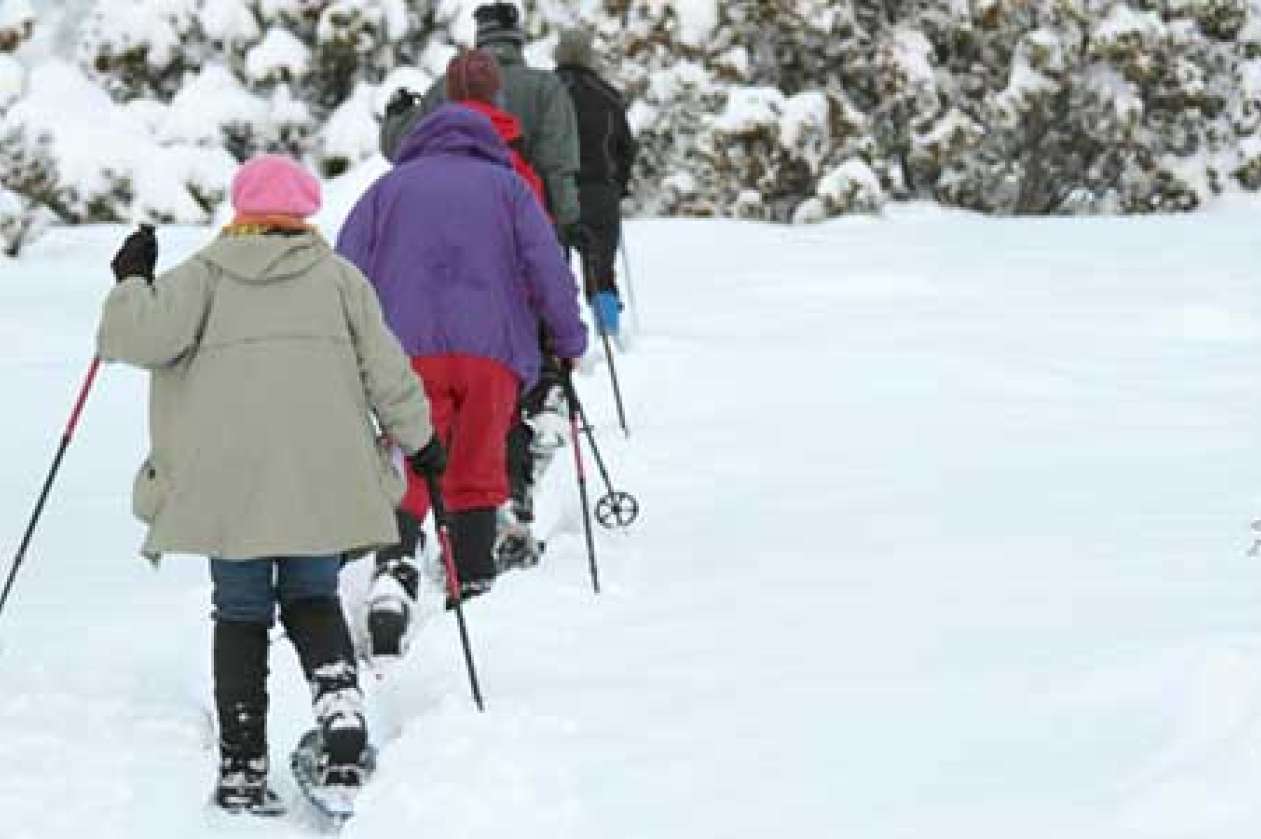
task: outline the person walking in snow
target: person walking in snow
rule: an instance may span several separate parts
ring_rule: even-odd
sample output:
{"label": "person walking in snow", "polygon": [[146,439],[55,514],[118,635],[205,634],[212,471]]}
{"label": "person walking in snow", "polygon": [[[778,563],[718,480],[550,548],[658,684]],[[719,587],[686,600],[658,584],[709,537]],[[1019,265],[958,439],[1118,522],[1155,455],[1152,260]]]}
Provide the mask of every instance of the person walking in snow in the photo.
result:
{"label": "person walking in snow", "polygon": [[[343,226],[336,249],[363,271],[377,289],[388,325],[398,335],[429,396],[437,433],[449,449],[450,462],[442,483],[463,597],[488,591],[496,575],[493,553],[498,507],[506,500],[505,439],[514,417],[519,389],[537,379],[541,364],[536,331],[541,319],[553,339],[556,354],[571,363],[585,352],[587,335],[579,315],[577,287],[542,209],[524,181],[513,172],[509,151],[487,117],[467,107],[447,104],[413,127],[396,150],[396,166],[362,195]],[[380,554],[369,606],[374,654],[402,654],[415,603],[419,575],[415,560],[423,546],[419,527],[429,508],[425,483],[412,474],[400,514],[401,544]]]}
{"label": "person walking in snow", "polygon": [[[564,440],[561,428],[559,397],[562,371],[550,351],[545,329],[541,329],[542,370],[533,387],[523,393],[508,434],[506,464],[511,502],[500,507],[494,553],[498,571],[537,564],[540,554],[539,542],[532,533],[534,484]],[[542,180],[520,153],[522,135],[519,119],[498,107],[501,81],[498,66],[492,54],[484,50],[472,50],[452,58],[446,73],[446,96],[448,101],[466,106],[488,117],[508,147],[514,170],[520,175],[538,199],[541,207],[547,206]]]}
{"label": "person walking in snow", "polygon": [[626,108],[621,95],[598,75],[595,68],[592,32],[582,28],[571,28],[562,32],[554,52],[557,74],[568,90],[575,107],[580,137],[581,166],[578,176],[581,222],[588,236],[584,257],[586,261],[585,291],[601,328],[614,338],[619,334],[622,305],[615,278],[615,265],[621,232],[621,199],[629,194],[629,184],[637,147],[626,118]]}
{"label": "person walking in snow", "polygon": [[131,234],[111,263],[118,282],[105,301],[98,337],[99,355],[150,370],[150,452],[135,480],[132,508],[149,529],[141,552],[154,561],[170,552],[209,556],[214,614],[213,671],[220,758],[214,803],[230,812],[277,813],[280,802],[268,785],[267,688],[269,633],[277,612],[301,659],[326,751],[322,783],[349,796],[358,788],[367,736],[354,654],[338,595],[338,574],[343,561],[398,541],[393,511],[404,486],[376,439],[372,418],[410,457],[411,468],[440,473],[445,455],[434,437],[426,397],[396,339],[384,323],[375,292],[355,267],[338,256],[304,220],[320,207],[320,182],[290,159],[268,154],[245,163],[236,174],[230,191],[237,218],[208,246],[155,280],[156,244],[151,232]]}
{"label": "person walking in snow", "polygon": [[[582,238],[576,177],[580,164],[577,123],[572,103],[564,87],[553,73],[526,66],[523,52],[525,36],[518,8],[510,1],[481,4],[474,12],[476,27],[475,46],[491,53],[498,63],[502,78],[503,108],[521,121],[523,132],[519,152],[538,173],[544,183],[547,209],[554,221],[561,241],[576,248]],[[406,89],[397,90],[388,105],[381,129],[380,144],[383,155],[392,162],[397,162],[400,147],[411,128],[449,99],[447,78],[437,79],[423,97]]]}
{"label": "person walking in snow", "polygon": [[513,170],[524,180],[543,208],[547,205],[546,194],[542,179],[521,153],[524,139],[520,120],[500,107],[502,82],[499,66],[492,53],[481,48],[457,54],[449,63],[445,77],[447,100],[475,110],[488,118],[499,136],[508,147]]}

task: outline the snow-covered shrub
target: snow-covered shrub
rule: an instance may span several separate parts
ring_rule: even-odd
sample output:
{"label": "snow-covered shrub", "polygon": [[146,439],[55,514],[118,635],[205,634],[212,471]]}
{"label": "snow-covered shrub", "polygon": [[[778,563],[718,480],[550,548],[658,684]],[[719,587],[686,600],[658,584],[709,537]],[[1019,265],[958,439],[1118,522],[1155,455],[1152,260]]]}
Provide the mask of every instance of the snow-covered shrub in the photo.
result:
{"label": "snow-covered shrub", "polygon": [[13,192],[34,196],[64,222],[121,222],[143,217],[158,222],[204,223],[211,219],[214,206],[222,200],[236,164],[221,145],[166,141],[149,126],[163,115],[150,103],[142,109],[147,119],[138,118],[135,110],[115,104],[74,67],[50,62],[30,77],[28,93],[4,113],[0,130],[16,139],[13,146],[22,160],[31,161],[39,191],[8,185]]}
{"label": "snow-covered shrub", "polygon": [[816,189],[818,196],[824,203],[829,215],[857,212],[876,212],[883,205],[885,198],[879,179],[869,166],[862,159],[854,158],[847,161],[820,179]]}
{"label": "snow-covered shrub", "polygon": [[0,135],[0,251],[11,257],[17,256],[23,247],[36,239],[47,225],[53,207],[64,207],[65,189],[59,182],[56,163],[50,150],[51,143],[47,136],[33,138],[20,128],[11,128]]}
{"label": "snow-covered shrub", "polygon": [[[558,28],[581,22],[593,30],[604,74],[625,96],[641,148],[628,205],[635,212],[803,221],[849,212],[875,212],[885,201],[926,198],[991,213],[1151,212],[1190,209],[1230,189],[1261,189],[1261,0],[810,0],[516,0],[523,12],[529,61],[547,68]],[[139,125],[146,142],[168,150],[226,151],[237,161],[262,150],[281,150],[304,158],[326,174],[336,174],[375,154],[377,121],[390,94],[399,86],[426,89],[459,47],[472,44],[474,0],[83,0],[90,8],[80,32],[79,63]],[[112,150],[98,145],[93,167],[71,154],[69,172],[93,169],[85,184],[64,174],[79,194],[94,194],[92,218],[136,210],[139,192]],[[5,62],[0,34],[0,109],[23,94],[24,72]],[[0,33],[25,14],[29,0],[0,0]],[[219,194],[211,187],[194,204]]]}
{"label": "snow-covered shrub", "polygon": [[320,134],[317,155],[318,168],[327,177],[334,177],[343,173],[358,163],[378,152],[379,128],[374,114],[378,97],[378,90],[371,85],[362,84],[349,99],[333,112]]}
{"label": "snow-covered shrub", "polygon": [[199,67],[197,0],[97,0],[82,27],[79,44],[79,61],[116,98],[123,100],[140,96],[168,98],[176,93],[183,84],[185,73]]}

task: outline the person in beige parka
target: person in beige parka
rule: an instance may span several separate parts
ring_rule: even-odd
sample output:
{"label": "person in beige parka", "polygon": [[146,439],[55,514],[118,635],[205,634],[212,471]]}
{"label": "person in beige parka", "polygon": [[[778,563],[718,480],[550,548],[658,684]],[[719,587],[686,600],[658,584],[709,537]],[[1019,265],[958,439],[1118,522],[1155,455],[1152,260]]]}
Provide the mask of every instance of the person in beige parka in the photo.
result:
{"label": "person in beige parka", "polygon": [[141,553],[155,560],[167,552],[210,557],[215,617],[213,668],[220,733],[220,774],[215,803],[232,812],[275,813],[280,803],[267,784],[266,689],[268,634],[277,607],[310,682],[327,755],[324,783],[350,796],[359,785],[366,733],[353,649],[338,597],[338,572],[344,560],[398,542],[394,511],[404,489],[372,420],[421,473],[439,474],[446,456],[433,434],[424,389],[381,314],[374,290],[355,267],[338,256],[303,219],[319,209],[319,181],[288,158],[268,154],[244,164],[232,183],[236,221],[204,249],[155,280],[156,245],[150,230],[131,235],[112,264],[119,281],[106,300],[98,336],[100,357],[145,368],[151,372],[149,413],[151,450],[134,481],[133,509],[150,526]]}

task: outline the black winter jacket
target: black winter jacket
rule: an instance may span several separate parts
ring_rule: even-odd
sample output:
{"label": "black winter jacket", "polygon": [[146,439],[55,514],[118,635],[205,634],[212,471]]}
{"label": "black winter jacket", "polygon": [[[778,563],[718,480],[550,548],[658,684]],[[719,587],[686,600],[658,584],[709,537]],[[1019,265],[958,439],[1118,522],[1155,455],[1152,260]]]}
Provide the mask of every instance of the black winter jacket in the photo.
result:
{"label": "black winter jacket", "polygon": [[579,185],[616,184],[622,192],[626,192],[637,147],[626,119],[624,102],[619,93],[590,69],[582,65],[566,64],[558,67],[556,72],[567,88],[573,101],[579,128],[581,163],[578,179]]}

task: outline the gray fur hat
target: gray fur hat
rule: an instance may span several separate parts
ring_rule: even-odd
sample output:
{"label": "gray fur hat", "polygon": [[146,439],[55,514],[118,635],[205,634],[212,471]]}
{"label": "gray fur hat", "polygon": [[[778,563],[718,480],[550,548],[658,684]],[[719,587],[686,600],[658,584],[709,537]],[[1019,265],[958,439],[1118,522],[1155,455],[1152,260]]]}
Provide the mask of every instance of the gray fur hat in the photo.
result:
{"label": "gray fur hat", "polygon": [[564,29],[561,33],[553,54],[554,59],[557,65],[577,65],[590,68],[594,67],[593,34],[589,29],[578,27]]}

